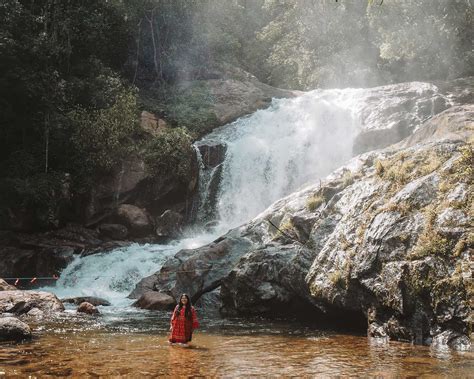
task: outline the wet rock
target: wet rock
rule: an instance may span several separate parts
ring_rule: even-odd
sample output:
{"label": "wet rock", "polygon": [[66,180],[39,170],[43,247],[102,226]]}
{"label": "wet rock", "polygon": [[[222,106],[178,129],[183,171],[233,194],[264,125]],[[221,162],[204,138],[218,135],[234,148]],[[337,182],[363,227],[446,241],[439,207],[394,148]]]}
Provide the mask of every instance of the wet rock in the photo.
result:
{"label": "wet rock", "polygon": [[112,239],[121,240],[126,238],[128,234],[128,230],[124,225],[118,224],[108,224],[104,223],[104,224],[99,225],[98,229],[102,237],[110,238]]}
{"label": "wet rock", "polygon": [[15,286],[8,284],[5,280],[1,279],[0,280],[0,291],[7,291],[16,290],[17,288]]}
{"label": "wet rock", "polygon": [[313,252],[303,247],[291,244],[286,246],[266,246],[262,248],[248,253],[241,257],[234,269],[223,279],[221,289],[222,313],[228,315],[271,315],[271,316],[296,314],[307,305],[312,302],[305,281],[305,275],[314,258]]}
{"label": "wet rock", "polygon": [[76,305],[80,305],[81,303],[86,302],[91,304],[95,306],[100,306],[98,305],[105,306],[110,306],[111,304],[110,302],[104,299],[96,297],[84,296],[86,297],[75,297],[60,299],[64,303],[71,303]]}
{"label": "wet rock", "polygon": [[166,210],[161,216],[157,218],[155,223],[156,227],[155,232],[158,237],[167,238],[175,238],[179,237],[182,233],[183,217],[180,213],[170,210]]}
{"label": "wet rock", "polygon": [[388,338],[387,334],[385,330],[384,326],[378,324],[374,322],[374,323],[369,324],[368,331],[368,335],[369,337],[380,338]]}
{"label": "wet rock", "polygon": [[197,143],[198,148],[201,155],[201,158],[205,168],[212,168],[217,166],[224,161],[227,147],[224,143],[216,141],[202,141]]}
{"label": "wet rock", "polygon": [[92,304],[88,302],[82,302],[77,309],[77,312],[80,313],[84,313],[92,315],[95,315],[100,313],[98,309]]}
{"label": "wet rock", "polygon": [[24,340],[31,339],[32,333],[30,327],[25,323],[13,317],[4,317],[0,319],[0,341],[14,341],[16,342]]}
{"label": "wet rock", "polygon": [[456,350],[470,350],[471,346],[471,342],[469,338],[464,334],[454,331],[450,330],[446,330],[441,333],[433,337],[432,346],[439,349],[445,349],[447,346]]}
{"label": "wet rock", "polygon": [[[461,160],[461,150],[472,132],[465,133],[467,127],[462,117],[452,118],[453,124],[438,122],[421,124],[423,119],[430,116],[428,107],[434,106],[433,114],[441,112],[446,105],[432,86],[425,86],[422,91],[426,97],[420,103],[410,101],[417,95],[410,92],[403,100],[397,100],[394,89],[382,89],[392,92],[394,118],[406,108],[410,111],[405,124],[389,124],[410,134],[436,125],[447,130],[430,133],[429,142],[412,144],[406,140],[395,146],[359,156],[321,181],[276,202],[252,221],[231,231],[212,243],[197,249],[182,250],[164,264],[160,271],[140,282],[131,296],[136,297],[147,291],[159,291],[175,297],[184,292],[190,293],[193,301],[205,301],[208,295],[212,304],[222,304],[221,310],[225,315],[278,314],[295,314],[301,309],[362,317],[367,316],[370,335],[425,344],[444,330],[450,330],[466,337],[468,330],[468,289],[463,278],[471,277],[468,249],[470,229],[458,229],[461,215],[457,210],[468,213],[463,192],[470,193],[470,179],[454,174],[465,169]],[[315,207],[309,206],[309,202],[317,194],[324,199]],[[390,121],[392,116],[386,103],[381,118]],[[371,114],[366,114],[364,120],[366,127],[371,121]],[[456,138],[443,138],[456,133]],[[459,109],[449,111],[469,113]],[[372,102],[380,101],[375,95]]]}
{"label": "wet rock", "polygon": [[132,306],[143,309],[152,310],[172,310],[177,303],[173,297],[163,293],[154,291],[150,291],[144,293],[137,301],[132,304]]}
{"label": "wet rock", "polygon": [[235,237],[239,232],[233,231],[224,238],[219,239],[210,244],[197,249],[189,250],[185,249],[180,251],[173,257],[167,260],[162,267],[160,271],[152,275],[141,280],[129,297],[136,298],[149,291],[156,291],[167,293],[176,298],[182,293],[188,293],[194,303],[203,294],[211,291],[220,286],[222,279],[229,274],[233,266],[241,256],[247,252],[251,245],[250,241],[246,238]]}
{"label": "wet rock", "polygon": [[355,139],[353,149],[354,155],[369,151],[386,147],[398,142],[411,135],[416,128],[425,120],[441,112],[449,107],[449,101],[439,90],[435,85],[427,83],[403,83],[372,88],[365,90],[365,95],[361,100],[359,112],[361,126],[361,130]]}
{"label": "wet rock", "polygon": [[20,314],[26,313],[33,308],[37,308],[46,313],[60,312],[64,310],[64,307],[62,303],[54,294],[41,291],[25,291],[18,290],[14,291],[0,291],[0,313],[7,313],[5,312]]}
{"label": "wet rock", "polygon": [[149,215],[147,211],[134,205],[130,204],[121,204],[116,210],[116,216],[119,222],[127,226],[130,231],[130,235],[136,237],[143,237],[147,235],[151,232],[153,228],[153,224]]}

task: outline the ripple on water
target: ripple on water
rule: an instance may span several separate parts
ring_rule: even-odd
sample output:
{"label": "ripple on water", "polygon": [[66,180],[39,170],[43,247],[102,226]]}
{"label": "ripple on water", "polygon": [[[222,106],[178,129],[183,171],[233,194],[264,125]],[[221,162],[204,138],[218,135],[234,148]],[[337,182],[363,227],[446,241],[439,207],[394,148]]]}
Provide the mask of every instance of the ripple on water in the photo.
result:
{"label": "ripple on water", "polygon": [[319,331],[304,325],[254,320],[212,320],[202,319],[203,327],[193,338],[194,347],[188,348],[167,345],[168,314],[164,312],[146,312],[137,317],[100,318],[84,317],[55,319],[41,326],[33,326],[35,337],[32,341],[16,345],[2,344],[0,351],[0,371],[6,376],[134,376],[201,376],[236,377],[263,376],[267,377],[290,376],[367,376],[387,378],[413,376],[436,376],[469,377],[474,370],[474,357],[472,352],[438,352],[426,347],[394,342],[386,343],[372,343],[363,336],[335,334],[329,331]]}

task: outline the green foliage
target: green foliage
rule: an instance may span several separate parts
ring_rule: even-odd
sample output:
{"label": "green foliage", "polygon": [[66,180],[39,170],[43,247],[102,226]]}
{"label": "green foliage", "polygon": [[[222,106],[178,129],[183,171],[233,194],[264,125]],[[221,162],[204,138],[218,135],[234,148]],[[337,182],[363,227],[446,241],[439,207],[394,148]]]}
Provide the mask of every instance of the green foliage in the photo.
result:
{"label": "green foliage", "polygon": [[108,172],[134,148],[130,138],[137,127],[137,117],[136,94],[130,90],[124,90],[124,92],[118,95],[114,104],[107,108],[92,111],[81,108],[77,108],[69,113],[72,131],[70,143],[72,150],[72,170],[84,184],[91,184],[94,180],[94,174]]}
{"label": "green foliage", "polygon": [[216,116],[211,107],[214,100],[208,88],[204,82],[196,81],[185,87],[169,86],[155,88],[142,92],[141,102],[143,107],[153,111],[157,114],[162,114],[174,127],[185,127],[195,139],[212,130],[217,124]]}
{"label": "green foliage", "polygon": [[194,153],[191,144],[192,141],[186,130],[182,128],[176,128],[167,130],[149,142],[145,147],[145,161],[147,165],[147,169],[152,177],[160,176],[161,177],[166,177],[171,175],[175,178],[182,181],[182,183],[187,183],[191,170],[189,157]]}

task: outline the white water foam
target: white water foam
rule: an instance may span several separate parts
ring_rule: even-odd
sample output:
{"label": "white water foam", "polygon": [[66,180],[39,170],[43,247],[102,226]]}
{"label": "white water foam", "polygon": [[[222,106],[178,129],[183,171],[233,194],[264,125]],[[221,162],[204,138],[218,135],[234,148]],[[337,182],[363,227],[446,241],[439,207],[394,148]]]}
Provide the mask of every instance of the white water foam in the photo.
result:
{"label": "white water foam", "polygon": [[218,129],[204,138],[201,142],[209,141],[225,143],[227,147],[217,205],[218,229],[225,230],[239,225],[250,220],[274,202],[296,190],[306,183],[325,176],[351,158],[353,141],[359,126],[358,116],[354,109],[361,90],[355,89],[340,90],[312,91],[297,98],[274,100],[268,109],[258,111],[252,115],[238,120],[231,124]]}
{"label": "white water foam", "polygon": [[119,248],[107,253],[100,253],[82,257],[77,256],[63,271],[55,286],[41,288],[41,290],[55,293],[59,298],[83,296],[93,296],[107,299],[115,306],[121,307],[130,305],[133,300],[125,298],[134,288],[137,282],[143,278],[159,270],[165,261],[179,250],[199,247],[215,239],[217,235],[208,234],[173,242],[166,245],[152,244],[140,245],[136,243],[124,248]]}

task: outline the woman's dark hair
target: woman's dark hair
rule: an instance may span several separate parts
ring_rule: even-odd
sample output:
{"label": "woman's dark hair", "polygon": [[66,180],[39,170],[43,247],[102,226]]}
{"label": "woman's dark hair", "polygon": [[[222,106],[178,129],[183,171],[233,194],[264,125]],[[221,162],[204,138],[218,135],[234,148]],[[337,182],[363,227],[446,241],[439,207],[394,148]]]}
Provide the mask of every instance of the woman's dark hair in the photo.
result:
{"label": "woman's dark hair", "polygon": [[191,307],[192,306],[191,301],[188,295],[186,294],[182,294],[181,296],[180,294],[178,305],[178,315],[179,315],[184,304],[182,304],[181,300],[183,296],[187,298],[187,302],[185,306],[186,307],[185,312],[185,318],[190,319],[192,318]]}

